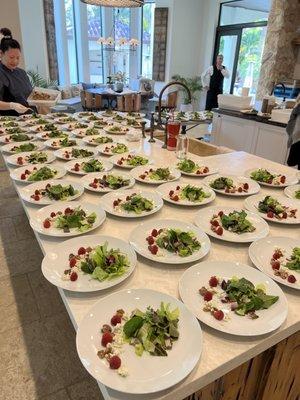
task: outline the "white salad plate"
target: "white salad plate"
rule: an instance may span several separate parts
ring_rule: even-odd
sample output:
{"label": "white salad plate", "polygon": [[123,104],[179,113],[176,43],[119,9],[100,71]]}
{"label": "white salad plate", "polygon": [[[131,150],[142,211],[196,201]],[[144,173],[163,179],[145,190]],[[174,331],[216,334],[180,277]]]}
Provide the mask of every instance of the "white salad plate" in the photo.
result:
{"label": "white salad plate", "polygon": [[295,194],[296,191],[300,191],[300,184],[297,185],[289,186],[284,189],[284,194],[288,197],[292,199],[294,199],[298,200],[300,199],[296,199]]}
{"label": "white salad plate", "polygon": [[[255,181],[246,177],[234,175],[223,175],[218,174],[211,176],[207,177],[202,181],[213,190],[218,193],[228,196],[232,196],[236,197],[247,196],[255,194],[259,192],[260,190],[260,185]],[[233,185],[238,187],[241,186],[246,183],[250,186],[247,192],[243,192],[227,193],[223,190],[212,188],[211,185],[216,179],[221,178],[221,177],[228,178],[233,180]]]}
{"label": "white salad plate", "polygon": [[[76,342],[79,358],[89,373],[96,379],[106,386],[123,393],[145,394],[154,393],[169,388],[181,381],[192,371],[199,361],[202,350],[202,333],[201,328],[197,320],[181,301],[164,293],[148,289],[132,289],[117,292],[100,299],[87,313],[80,322],[77,332]],[[171,310],[178,308],[179,312],[179,320],[178,324],[179,334],[178,340],[173,343],[173,348],[169,350],[167,357],[152,356],[145,352],[141,357],[137,356],[133,346],[125,343],[120,357],[129,374],[125,377],[118,375],[117,371],[111,370],[105,360],[98,357],[97,351],[102,349],[100,328],[103,324],[107,324],[118,309],[122,308],[129,315],[137,308],[144,312],[149,306],[155,309],[159,309],[162,302],[170,305]]]}
{"label": "white salad plate", "polygon": [[[182,173],[180,174],[193,177],[197,177],[199,178],[204,177],[215,174],[219,172],[219,170],[208,163],[205,159],[206,158],[201,159],[197,159],[197,160],[192,157],[191,157],[188,155],[187,159],[189,159],[193,161],[200,167],[208,167],[209,169],[210,170],[206,173],[201,174],[185,172],[179,169],[178,170]],[[177,164],[182,161],[184,160],[178,160]]]}
{"label": "white salad plate", "polygon": [[95,172],[97,173],[102,174],[100,173],[108,171],[113,168],[113,164],[110,162],[105,160],[100,157],[89,157],[91,158],[87,158],[75,159],[68,162],[65,165],[66,170],[70,173],[82,176],[85,175],[94,173],[94,172],[90,173],[86,172],[82,170],[76,171],[72,170],[77,163],[81,165],[81,163],[85,162],[89,162],[91,160],[96,160],[101,161],[101,162],[103,166],[103,171],[99,172]]}
{"label": "white salad plate", "polygon": [[81,157],[81,159],[84,158],[91,158],[95,156],[96,155],[96,151],[90,148],[86,147],[73,146],[71,147],[67,147],[59,149],[54,152],[54,155],[58,158],[64,160],[64,161],[77,160],[77,158],[70,155],[67,159],[65,156],[65,152],[67,151],[71,153],[73,149],[84,150],[86,150],[92,154],[86,157]]}
{"label": "white salad plate", "polygon": [[[47,180],[44,180],[43,182],[51,180],[58,179],[62,177],[66,174],[66,170],[64,167],[56,165],[38,164],[34,164],[36,165],[29,165],[20,167],[15,169],[10,173],[10,177],[14,180],[18,182],[25,183],[32,183],[37,181],[28,181],[27,179],[23,180],[22,181],[21,176],[27,170],[32,172],[35,167],[37,171],[38,170],[43,167],[47,167],[51,169],[52,170],[56,170],[57,174],[53,177]],[[30,176],[29,174],[28,177]]]}
{"label": "white salad plate", "polygon": [[[209,237],[203,231],[192,224],[177,220],[167,219],[160,219],[144,222],[139,225],[131,232],[129,240],[131,244],[137,252],[144,257],[153,261],[161,263],[174,264],[183,264],[196,261],[204,257],[209,253],[211,245]],[[148,246],[147,237],[150,236],[153,229],[158,230],[162,228],[171,229],[179,229],[186,232],[193,232],[196,238],[200,243],[201,245],[200,249],[195,251],[193,254],[186,257],[181,257],[161,248],[155,256],[149,251]]]}
{"label": "white salad plate", "polygon": [[[161,165],[155,165],[157,164],[149,166],[149,165],[135,167],[135,168],[131,170],[130,174],[138,181],[142,183],[154,185],[160,185],[167,182],[171,182],[180,179],[181,175],[180,171],[174,167],[170,167]],[[151,180],[151,179],[147,177],[143,179],[139,176],[143,175],[146,171],[159,169],[157,168],[168,168],[171,174],[172,178],[166,181],[167,180]]]}
{"label": "white salad plate", "polygon": [[266,213],[263,213],[258,210],[258,206],[259,202],[263,200],[267,196],[259,194],[260,195],[255,195],[250,197],[245,200],[244,205],[248,210],[257,214],[261,217],[268,221],[277,223],[282,224],[300,224],[300,211],[299,204],[298,200],[294,199],[290,199],[285,196],[272,195],[272,197],[280,202],[284,206],[292,208],[297,210],[296,214],[296,218],[291,218],[289,217],[285,219],[269,218]]}
{"label": "white salad plate", "polygon": [[14,134],[11,134],[0,136],[0,143],[1,145],[10,144],[19,144],[26,143],[26,142],[35,140],[35,136],[31,134],[25,133],[29,138],[28,140],[24,141],[16,141],[10,140],[10,137]]}
{"label": "white salad plate", "polygon": [[297,279],[295,283],[289,283],[287,279],[284,279],[277,275],[275,275],[270,262],[274,253],[276,249],[281,249],[285,257],[289,257],[292,253],[293,248],[298,247],[300,248],[300,239],[295,239],[287,237],[282,237],[274,236],[272,237],[264,238],[256,241],[251,244],[249,248],[249,256],[253,264],[260,270],[277,282],[286,286],[296,289],[300,290],[300,271],[295,270],[291,270],[283,267],[284,272],[285,270],[290,275],[294,275],[296,279]]}
{"label": "white salad plate", "polygon": [[111,157],[110,160],[114,165],[120,168],[131,169],[135,168],[138,166],[124,164],[120,165],[119,166],[118,161],[122,158],[127,158],[129,155],[134,156],[140,156],[147,159],[148,161],[149,162],[142,167],[148,168],[147,167],[148,165],[153,164],[153,160],[149,159],[149,158],[146,154],[133,152],[128,153],[118,154]]}
{"label": "white salad plate", "polygon": [[[47,252],[42,262],[42,270],[43,274],[48,281],[54,285],[63,289],[76,292],[92,292],[106,289],[119,284],[132,274],[136,266],[137,260],[136,253],[128,243],[123,240],[114,237],[101,235],[89,235],[70,239],[56,245],[51,251]],[[108,249],[119,249],[121,253],[127,256],[130,265],[124,274],[118,277],[101,281],[92,278],[91,275],[79,271],[77,280],[73,281],[62,279],[64,275],[64,271],[69,268],[69,254],[77,254],[79,248],[82,247],[94,247],[108,243]]]}
{"label": "white salad plate", "polygon": [[20,195],[22,199],[32,204],[39,205],[46,205],[58,203],[58,200],[52,200],[48,197],[44,197],[39,200],[35,200],[30,196],[34,195],[36,190],[41,190],[45,189],[46,185],[50,184],[51,186],[56,185],[60,185],[65,186],[72,185],[74,189],[77,193],[73,196],[68,197],[65,201],[64,199],[63,202],[68,201],[72,201],[80,197],[84,192],[84,188],[80,183],[63,179],[59,180],[59,181],[55,180],[51,180],[35,182],[20,189]]}
{"label": "white salad plate", "polygon": [[[211,202],[216,198],[216,194],[212,189],[207,186],[195,183],[183,182],[178,183],[174,182],[169,182],[161,185],[157,188],[157,192],[161,195],[164,200],[173,204],[181,206],[192,206],[190,207],[201,206],[207,204]],[[185,187],[186,185],[190,185],[198,188],[202,188],[204,192],[208,194],[210,197],[203,198],[201,202],[193,202],[186,199],[181,199],[180,197],[178,201],[172,200],[169,195],[170,191],[175,191],[178,186],[181,188]]]}
{"label": "white salad plate", "polygon": [[35,147],[37,147],[33,150],[31,151],[39,151],[45,148],[44,144],[43,143],[28,141],[24,142],[19,142],[11,143],[4,145],[0,148],[1,152],[7,153],[10,154],[20,154],[23,152],[17,152],[12,150],[13,148],[17,146],[18,147],[21,145],[34,144]]}
{"label": "white salad plate", "polygon": [[213,216],[219,213],[219,211],[223,211],[226,214],[236,211],[243,211],[238,207],[236,208],[230,207],[215,206],[199,210],[195,216],[195,224],[201,229],[209,235],[215,238],[229,242],[244,243],[254,242],[253,241],[264,237],[268,235],[269,231],[269,227],[267,223],[260,217],[256,214],[252,212],[247,212],[247,218],[252,224],[256,229],[252,232],[248,232],[241,234],[234,233],[227,230],[223,228],[223,235],[218,235],[213,231],[211,230],[211,226],[210,222]]}
{"label": "white salad plate", "polygon": [[[270,169],[267,168],[268,172],[275,175],[284,175],[286,178],[285,183],[282,183],[278,185],[257,181],[260,185],[267,186],[275,188],[283,188],[287,186],[293,185],[298,183],[299,180],[296,174],[289,174],[281,173],[277,171]],[[260,168],[253,168],[245,171],[244,175],[250,178],[251,178],[251,173],[252,173]]]}
{"label": "white salad plate", "polygon": [[[163,201],[161,197],[157,193],[153,192],[132,189],[130,190],[121,191],[119,190],[108,193],[101,198],[100,203],[106,212],[119,217],[132,218],[136,218],[148,216],[153,214],[159,211],[163,206]],[[125,202],[127,197],[133,194],[140,195],[148,200],[153,201],[153,208],[150,212],[144,211],[139,214],[132,212],[126,211],[120,207],[114,207],[113,202],[118,199],[120,199]]]}
{"label": "white salad plate", "polygon": [[[133,187],[135,183],[135,179],[128,174],[122,172],[118,174],[117,170],[112,172],[97,172],[89,173],[82,177],[81,180],[82,185],[83,184],[84,188],[93,192],[98,193],[105,193],[125,190],[129,189]],[[104,188],[94,188],[89,185],[94,181],[95,177],[97,179],[102,179],[104,175],[113,175],[117,177],[121,177],[123,179],[129,180],[129,185],[118,189]]]}
{"label": "white salad plate", "polygon": [[[44,142],[45,146],[54,150],[63,149],[67,149],[73,147],[73,146],[66,147],[56,146],[53,145],[54,142],[60,142],[58,141],[62,138],[53,138]],[[81,140],[69,137],[69,140],[75,141],[74,147],[76,146],[80,146],[82,145],[82,141]]]}
{"label": "white salad plate", "polygon": [[[99,153],[108,156],[121,155],[127,153],[131,150],[133,150],[129,147],[133,147],[123,140],[118,140],[118,141],[111,143],[102,144],[98,145],[97,150]],[[122,144],[126,146],[127,148],[127,150],[123,153],[113,153],[111,148],[112,146],[114,147],[118,144]],[[107,147],[108,151],[104,151]]]}
{"label": "white salad plate", "polygon": [[[282,290],[274,281],[264,274],[256,269],[244,264],[237,262],[213,261],[204,261],[193,266],[185,271],[179,282],[179,291],[181,299],[187,307],[200,321],[217,330],[228,334],[244,336],[255,336],[269,333],[280,327],[287,317],[288,310],[288,306],[286,298]],[[227,280],[233,277],[244,278],[252,282],[255,286],[259,284],[263,284],[266,290],[266,294],[270,295],[279,296],[277,302],[270,306],[270,308],[256,311],[258,319],[252,319],[247,316],[240,316],[229,310],[228,304],[222,303],[220,299],[216,298],[212,300],[216,305],[216,307],[224,312],[225,317],[222,321],[215,319],[210,312],[203,310],[204,300],[198,290],[203,287],[209,288],[209,279],[213,276]]]}
{"label": "white salad plate", "polygon": [[[46,206],[38,210],[36,214],[30,218],[30,224],[33,230],[41,234],[54,237],[69,237],[81,235],[85,234],[97,228],[102,225],[106,217],[105,211],[98,205],[85,202],[76,201],[72,202],[57,202],[53,204]],[[86,230],[81,232],[74,228],[71,228],[70,232],[66,232],[53,226],[49,228],[44,228],[43,224],[45,220],[50,217],[51,212],[56,212],[60,211],[63,212],[67,207],[74,209],[80,206],[87,214],[96,213],[96,219],[92,227]]]}
{"label": "white salad plate", "polygon": [[[31,163],[30,163],[25,160],[27,156],[29,156],[36,152],[33,152],[25,152],[21,153],[13,154],[7,157],[7,162],[11,165],[18,166],[18,167],[26,165],[35,165]],[[47,161],[43,162],[46,164],[48,164],[54,161],[55,159],[53,152],[45,150],[41,150],[43,151],[37,151],[38,153],[41,152],[45,153],[47,156]],[[22,157],[22,164],[18,163],[18,158],[21,157]]]}
{"label": "white salad plate", "polygon": [[[97,135],[87,136],[83,138],[83,143],[84,141],[85,145],[98,146],[102,145],[102,143],[98,143],[94,141],[97,139],[103,137],[110,137],[109,135],[104,134],[101,134]],[[114,143],[114,139],[112,137],[112,142],[109,142],[104,145],[109,145]]]}

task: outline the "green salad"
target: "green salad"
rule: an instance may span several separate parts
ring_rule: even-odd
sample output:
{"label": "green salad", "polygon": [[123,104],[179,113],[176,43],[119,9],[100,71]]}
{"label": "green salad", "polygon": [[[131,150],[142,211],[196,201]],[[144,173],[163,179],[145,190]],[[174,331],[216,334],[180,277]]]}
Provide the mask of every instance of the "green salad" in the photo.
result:
{"label": "green salad", "polygon": [[109,127],[108,130],[111,132],[121,132],[122,130],[122,128],[118,126],[111,126],[113,127]]}
{"label": "green salad", "polygon": [[15,127],[13,128],[7,128],[6,131],[7,134],[12,134],[25,133],[27,132],[19,127]]}
{"label": "green salad", "polygon": [[104,119],[101,117],[99,117],[93,114],[94,115],[90,115],[87,119],[87,120],[92,121],[101,121]]}
{"label": "green salad", "polygon": [[277,302],[279,298],[278,296],[267,295],[265,289],[263,285],[258,285],[255,287],[253,283],[246,279],[242,278],[232,277],[230,280],[222,282],[222,287],[226,294],[230,302],[236,302],[237,305],[234,311],[237,315],[244,316],[249,313],[252,313],[258,310],[267,309]]}
{"label": "green salad", "polygon": [[135,193],[131,195],[126,197],[126,200],[122,201],[121,199],[115,200],[113,203],[114,208],[120,207],[125,211],[129,213],[134,213],[138,215],[144,212],[149,212],[153,210],[154,206],[153,201],[141,196],[141,195]]}
{"label": "green salad", "polygon": [[98,188],[103,189],[108,188],[114,190],[116,190],[129,185],[130,183],[130,179],[125,179],[121,176],[110,174],[106,174],[108,175],[105,175],[101,178],[96,178],[88,185],[96,189]]}
{"label": "green salad", "polygon": [[95,154],[91,151],[85,149],[79,148],[72,148],[71,155],[74,158],[81,158],[90,157],[94,155]]}
{"label": "green salad", "polygon": [[39,118],[35,120],[35,124],[40,125],[47,125],[48,123],[48,121],[47,120],[42,118]]}
{"label": "green salad", "polygon": [[11,134],[10,139],[12,141],[16,142],[20,142],[27,141],[31,139],[32,138],[27,135],[28,134],[19,133],[14,133],[16,134]]}
{"label": "green salad", "polygon": [[70,140],[69,137],[66,137],[60,140],[59,141],[59,146],[62,147],[70,147],[76,145],[76,140]]}
{"label": "green salad", "polygon": [[56,125],[52,123],[48,123],[43,126],[43,131],[56,131],[57,129]]}
{"label": "green salad", "polygon": [[103,171],[104,167],[102,162],[98,160],[94,159],[91,159],[87,161],[82,163],[81,166],[81,167],[83,171],[88,173],[93,172],[99,172]]}
{"label": "green salad", "polygon": [[93,140],[90,140],[94,143],[101,144],[112,143],[113,141],[113,139],[107,136],[100,136],[96,138],[91,139]]}
{"label": "green salad", "polygon": [[67,200],[68,198],[73,196],[77,194],[78,193],[77,189],[76,191],[72,185],[70,185],[62,186],[61,184],[53,185],[47,184],[44,190],[39,190],[40,194],[49,198],[50,200],[61,201]]}
{"label": "green salad", "polygon": [[227,216],[225,213],[220,217],[221,219],[221,223],[223,228],[231,232],[238,233],[236,234],[241,234],[249,232],[253,232],[256,229],[252,224],[247,218],[247,213],[243,210],[241,211],[234,211],[230,213]]}
{"label": "green salad", "polygon": [[88,125],[83,123],[78,122],[74,124],[70,130],[75,129],[83,129],[88,128]]}
{"label": "green salad", "polygon": [[121,143],[117,143],[116,145],[112,145],[111,148],[111,152],[115,154],[119,154],[124,153],[129,151],[128,147],[125,144]]}
{"label": "green salad", "polygon": [[268,170],[264,169],[257,169],[250,174],[250,176],[253,180],[264,183],[276,185],[284,184],[287,178],[283,175],[270,173]]}
{"label": "green salad", "polygon": [[108,244],[106,241],[103,245],[99,245],[92,249],[88,248],[82,255],[84,247],[78,250],[79,255],[70,254],[69,257],[70,269],[64,271],[64,275],[71,275],[75,266],[81,271],[92,276],[92,278],[101,281],[110,280],[121,276],[125,274],[130,266],[130,263],[127,256],[118,249],[108,248]]}
{"label": "green salad", "polygon": [[133,156],[129,155],[125,160],[127,165],[131,166],[135,166],[146,165],[148,163],[148,159],[144,157],[136,155],[137,156]]}
{"label": "green salad", "polygon": [[138,121],[132,118],[126,118],[126,124],[129,126],[139,128],[141,127],[141,122]]}
{"label": "green salad", "polygon": [[27,162],[31,164],[37,164],[47,162],[48,158],[47,153],[43,152],[34,152],[32,153],[26,157]]}
{"label": "green salad", "polygon": [[178,308],[171,310],[169,305],[171,304],[161,303],[160,308],[156,310],[149,306],[145,312],[138,309],[134,310],[129,318],[124,325],[123,330],[126,339],[128,339],[130,344],[135,347],[135,353],[141,357],[144,351],[148,352],[154,356],[168,356],[168,350],[172,349],[174,341],[178,340],[179,336],[179,331],[178,327],[179,319],[179,310]]}
{"label": "green salad", "polygon": [[165,228],[158,231],[155,229],[152,230],[151,235],[146,238],[149,244],[148,250],[154,255],[158,253],[158,248],[164,249],[181,257],[186,257],[191,255],[202,247],[200,243],[195,236],[194,232],[186,232],[179,229],[169,229]]}
{"label": "green salad", "polygon": [[160,181],[165,181],[174,179],[174,177],[171,173],[169,169],[170,168],[158,168],[155,170],[150,169],[149,172],[148,176],[151,180]]}
{"label": "green salad", "polygon": [[8,121],[3,123],[3,127],[8,128],[18,127],[18,123],[14,121]]}
{"label": "green salad", "polygon": [[286,207],[285,207],[276,199],[271,196],[266,196],[263,200],[258,203],[258,210],[262,213],[266,213],[272,212],[275,216],[279,216],[286,211]]}
{"label": "green salad", "polygon": [[86,130],[85,133],[86,136],[90,136],[99,135],[100,133],[98,129],[96,128],[90,128]]}
{"label": "green salad", "polygon": [[29,152],[37,149],[37,146],[32,143],[25,143],[27,144],[22,144],[18,146],[15,146],[10,150],[16,153],[27,152]]}
{"label": "green salad", "polygon": [[125,118],[120,115],[116,114],[118,115],[116,115],[112,118],[114,121],[121,122],[125,120]]}
{"label": "green salad", "polygon": [[92,228],[95,222],[97,217],[95,212],[87,214],[80,206],[74,209],[67,208],[64,213],[58,213],[53,217],[47,219],[45,220],[50,222],[49,228],[53,222],[55,228],[63,230],[65,233],[69,233],[73,229],[80,232],[84,232]]}
{"label": "green salad", "polygon": [[300,199],[300,190],[295,191],[295,194],[294,195],[296,199]]}
{"label": "green salad", "polygon": [[196,171],[199,167],[193,160],[189,159],[185,159],[181,161],[177,164],[178,169],[184,172],[188,173],[192,173],[196,172]]}
{"label": "green salad", "polygon": [[211,197],[210,193],[206,193],[203,189],[202,187],[198,187],[189,184],[179,189],[179,198],[183,200],[187,200],[191,202],[201,202],[206,198]]}
{"label": "green salad", "polygon": [[57,130],[53,130],[48,132],[45,134],[48,138],[67,138],[68,136],[67,134],[61,131]]}
{"label": "green salad", "polygon": [[44,166],[46,167],[41,167],[41,168],[35,171],[30,174],[27,180],[30,181],[40,181],[50,179],[56,176],[57,174],[57,170],[53,169],[49,169],[51,168]]}
{"label": "green salad", "polygon": [[234,184],[233,185],[233,180],[230,178],[223,177],[219,177],[210,183],[210,185],[213,189],[220,190],[229,189],[233,188]]}
{"label": "green salad", "polygon": [[292,253],[290,257],[285,265],[288,269],[293,270],[300,271],[300,247],[295,247],[294,249],[293,247]]}

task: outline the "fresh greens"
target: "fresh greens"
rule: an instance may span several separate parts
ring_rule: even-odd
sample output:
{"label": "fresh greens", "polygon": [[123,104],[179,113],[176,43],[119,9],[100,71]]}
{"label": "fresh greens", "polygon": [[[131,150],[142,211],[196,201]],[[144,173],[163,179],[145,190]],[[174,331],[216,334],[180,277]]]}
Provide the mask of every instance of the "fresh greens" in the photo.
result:
{"label": "fresh greens", "polygon": [[67,134],[61,131],[57,130],[53,130],[48,132],[47,132],[46,136],[49,138],[67,138],[68,136]]}
{"label": "fresh greens", "polygon": [[295,195],[294,193],[296,199],[300,199],[300,190],[295,191]]}
{"label": "fresh greens", "polygon": [[144,212],[149,212],[154,209],[153,208],[154,206],[153,201],[141,196],[142,195],[135,194],[131,194],[133,195],[127,196],[126,201],[121,201],[117,206],[119,205],[124,210],[128,212],[132,212],[139,215],[140,214]]}
{"label": "fresh greens", "polygon": [[16,153],[27,152],[29,152],[37,149],[37,146],[32,143],[25,143],[27,144],[22,144],[18,146],[14,146],[11,150]]}
{"label": "fresh greens", "polygon": [[57,170],[53,169],[48,168],[50,167],[43,167],[35,171],[30,174],[27,180],[30,181],[40,181],[50,179],[57,175]]}
{"label": "fresh greens", "polygon": [[259,168],[261,169],[254,170],[250,175],[250,177],[256,181],[260,182],[269,183],[271,184],[273,181],[277,176],[277,175],[270,173],[268,170]]}
{"label": "fresh greens", "polygon": [[135,166],[146,165],[148,163],[148,159],[144,157],[136,155],[137,156],[131,156],[129,155],[126,160],[126,164],[131,166]]}
{"label": "fresh greens", "polygon": [[172,180],[174,178],[171,173],[169,169],[170,168],[158,168],[155,170],[150,169],[149,174],[150,175],[148,175],[151,180],[162,181]]}
{"label": "fresh greens", "polygon": [[165,229],[167,228],[161,230],[157,237],[155,241],[157,246],[162,249],[165,249],[170,252],[178,255],[181,257],[186,257],[192,255],[195,251],[199,250],[201,246],[200,242],[196,238],[194,232],[186,232],[179,229]]}
{"label": "fresh greens", "polygon": [[75,188],[71,185],[62,186],[61,184],[53,185],[47,184],[49,185],[46,185],[45,189],[40,191],[43,196],[47,196],[48,198],[52,200],[59,201],[67,200],[68,198],[73,196],[78,193],[78,191],[74,189]]}
{"label": "fresh greens", "polygon": [[60,229],[67,233],[69,233],[71,229],[75,229],[80,232],[84,232],[91,228],[92,228],[97,216],[94,212],[88,215],[80,206],[74,209],[70,209],[66,212],[61,214],[57,214],[55,217],[51,218],[54,222],[54,226],[58,229]]}
{"label": "fresh greens", "polygon": [[296,247],[292,249],[292,254],[285,265],[288,269],[293,270],[300,271],[300,247]]}
{"label": "fresh greens", "polygon": [[79,148],[72,148],[72,149],[71,153],[72,157],[77,158],[83,158],[92,156],[95,154],[91,151],[89,151],[85,149]]}
{"label": "fresh greens", "polygon": [[59,146],[62,147],[70,147],[76,145],[76,140],[70,140],[69,137],[66,137],[60,140],[59,141]]}
{"label": "fresh greens", "polygon": [[15,133],[10,136],[10,140],[16,142],[20,142],[27,141],[31,139],[27,134],[19,133]]}
{"label": "fresh greens", "polygon": [[238,211],[234,211],[230,213],[227,215],[225,213],[220,217],[223,228],[227,230],[238,234],[242,234],[248,232],[252,232],[256,229],[252,224],[247,218],[247,213],[243,210],[239,212]]}
{"label": "fresh greens", "polygon": [[118,143],[116,144],[111,146],[111,152],[115,154],[119,154],[124,153],[129,151],[128,147],[124,144],[122,143]]}
{"label": "fresh greens", "polygon": [[123,331],[126,338],[130,340],[130,344],[135,347],[135,353],[139,356],[141,356],[145,350],[154,356],[166,356],[168,355],[167,351],[172,349],[174,341],[178,340],[179,336],[178,324],[179,320],[179,310],[178,308],[171,310],[169,305],[171,304],[161,303],[160,308],[155,310],[149,306],[145,312],[143,312],[137,309],[132,312],[130,319],[124,324]]}
{"label": "fresh greens", "polygon": [[93,138],[92,141],[94,143],[101,144],[112,143],[113,141],[113,139],[107,136],[100,136],[96,138]]}
{"label": "fresh greens", "polygon": [[185,200],[187,200],[191,202],[201,202],[204,201],[202,200],[211,196],[210,193],[206,193],[203,189],[204,188],[200,187],[194,186],[189,184],[181,188],[179,195],[180,199]]}
{"label": "fresh greens", "polygon": [[195,173],[199,167],[193,160],[189,159],[184,159],[177,164],[177,168],[182,171],[188,173]]}
{"label": "fresh greens", "polygon": [[233,180],[230,178],[222,177],[220,177],[214,180],[214,181],[210,183],[210,185],[213,189],[222,190],[227,188],[229,189],[233,188],[234,184],[233,185]]}
{"label": "fresh greens", "polygon": [[26,157],[26,161],[31,164],[45,163],[48,159],[47,153],[43,152],[34,152],[32,153]]}
{"label": "fresh greens", "polygon": [[3,125],[3,127],[8,128],[18,127],[18,123],[14,121],[7,121],[9,122],[4,122]]}
{"label": "fresh greens", "polygon": [[127,256],[118,249],[108,248],[108,244],[106,241],[103,245],[99,245],[90,251],[85,254],[84,257],[70,255],[69,258],[75,257],[76,261],[76,266],[83,272],[91,275],[93,279],[96,279],[100,281],[108,280],[119,277],[125,274],[130,266],[130,263]]}
{"label": "fresh greens", "polygon": [[85,131],[85,135],[88,136],[99,135],[100,133],[98,129],[96,128],[90,128]]}
{"label": "fresh greens", "polygon": [[88,173],[93,172],[98,172],[103,171],[104,167],[102,162],[98,160],[94,159],[91,159],[87,161],[82,163],[81,166],[81,167],[83,171]]}
{"label": "fresh greens", "polygon": [[19,127],[15,127],[13,128],[7,128],[6,131],[7,134],[13,134],[23,133],[27,132]]}
{"label": "fresh greens", "polygon": [[266,196],[263,200],[259,202],[258,206],[258,210],[263,213],[266,213],[271,212],[276,215],[278,216],[284,212],[285,212],[285,208],[281,203],[280,205],[279,201],[270,196]]}
{"label": "fresh greens", "polygon": [[228,297],[229,301],[236,302],[237,306],[234,311],[237,315],[244,316],[248,313],[251,313],[261,309],[268,309],[272,305],[278,301],[279,297],[266,294],[263,285],[258,285],[256,288],[253,283],[248,280],[244,278],[240,278],[232,277],[230,280],[222,282],[222,287]]}
{"label": "fresh greens", "polygon": [[130,183],[130,179],[125,179],[121,176],[110,174],[106,175],[105,175],[101,178],[97,179],[97,181],[96,185],[98,185],[99,183],[100,188],[109,188],[113,190],[116,190],[129,185]]}

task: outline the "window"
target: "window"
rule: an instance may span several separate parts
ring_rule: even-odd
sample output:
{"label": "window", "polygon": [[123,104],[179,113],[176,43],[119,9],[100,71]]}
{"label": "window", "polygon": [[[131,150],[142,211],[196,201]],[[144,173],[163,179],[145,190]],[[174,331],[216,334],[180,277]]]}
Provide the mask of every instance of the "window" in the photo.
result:
{"label": "window", "polygon": [[76,39],[75,30],[74,15],[73,0],[65,0],[65,7],[66,23],[67,45],[67,49],[69,65],[69,74],[71,83],[77,83],[78,81],[77,61],[76,46]]}
{"label": "window", "polygon": [[90,5],[87,5],[87,19],[88,41],[89,63],[89,69],[90,81],[94,83],[104,83],[103,58],[103,52],[100,45],[97,42],[98,38],[103,36],[102,27],[102,7]]}
{"label": "window", "polygon": [[131,35],[131,26],[130,28],[131,10],[128,8],[122,8],[118,9],[114,8],[114,31],[115,47],[115,51],[113,55],[113,73],[116,73],[120,71],[124,73],[128,76],[130,75],[130,51],[121,44],[122,40],[130,41]]}
{"label": "window", "polygon": [[142,31],[141,46],[142,50],[141,52],[142,56],[141,69],[141,76],[152,79],[153,65],[153,48],[154,26],[154,22],[155,4],[149,3],[144,5],[142,15],[143,15],[142,20],[142,26],[141,33]]}
{"label": "window", "polygon": [[251,23],[261,21],[267,21],[269,13],[271,0],[261,0],[257,1],[249,0],[239,0],[235,1],[230,1],[227,3],[223,3],[221,7],[220,20],[220,26],[247,23]]}

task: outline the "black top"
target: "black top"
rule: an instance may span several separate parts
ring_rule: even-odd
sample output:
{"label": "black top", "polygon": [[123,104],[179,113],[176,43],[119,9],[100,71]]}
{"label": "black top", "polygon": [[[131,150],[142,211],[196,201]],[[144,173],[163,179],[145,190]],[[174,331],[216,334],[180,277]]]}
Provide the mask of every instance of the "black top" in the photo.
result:
{"label": "black top", "polygon": [[[220,94],[224,93],[223,92],[223,85],[224,77],[221,71],[215,66],[217,65],[213,65],[213,74],[210,79],[210,84],[209,89],[217,92]],[[224,66],[221,67],[224,68]]]}
{"label": "black top", "polygon": [[[13,70],[9,69],[0,62],[0,101],[9,102],[16,102],[28,107],[27,99],[32,91],[32,87],[29,79],[26,73],[23,69],[17,68]],[[7,111],[0,111],[0,115],[17,115],[12,109]]]}

